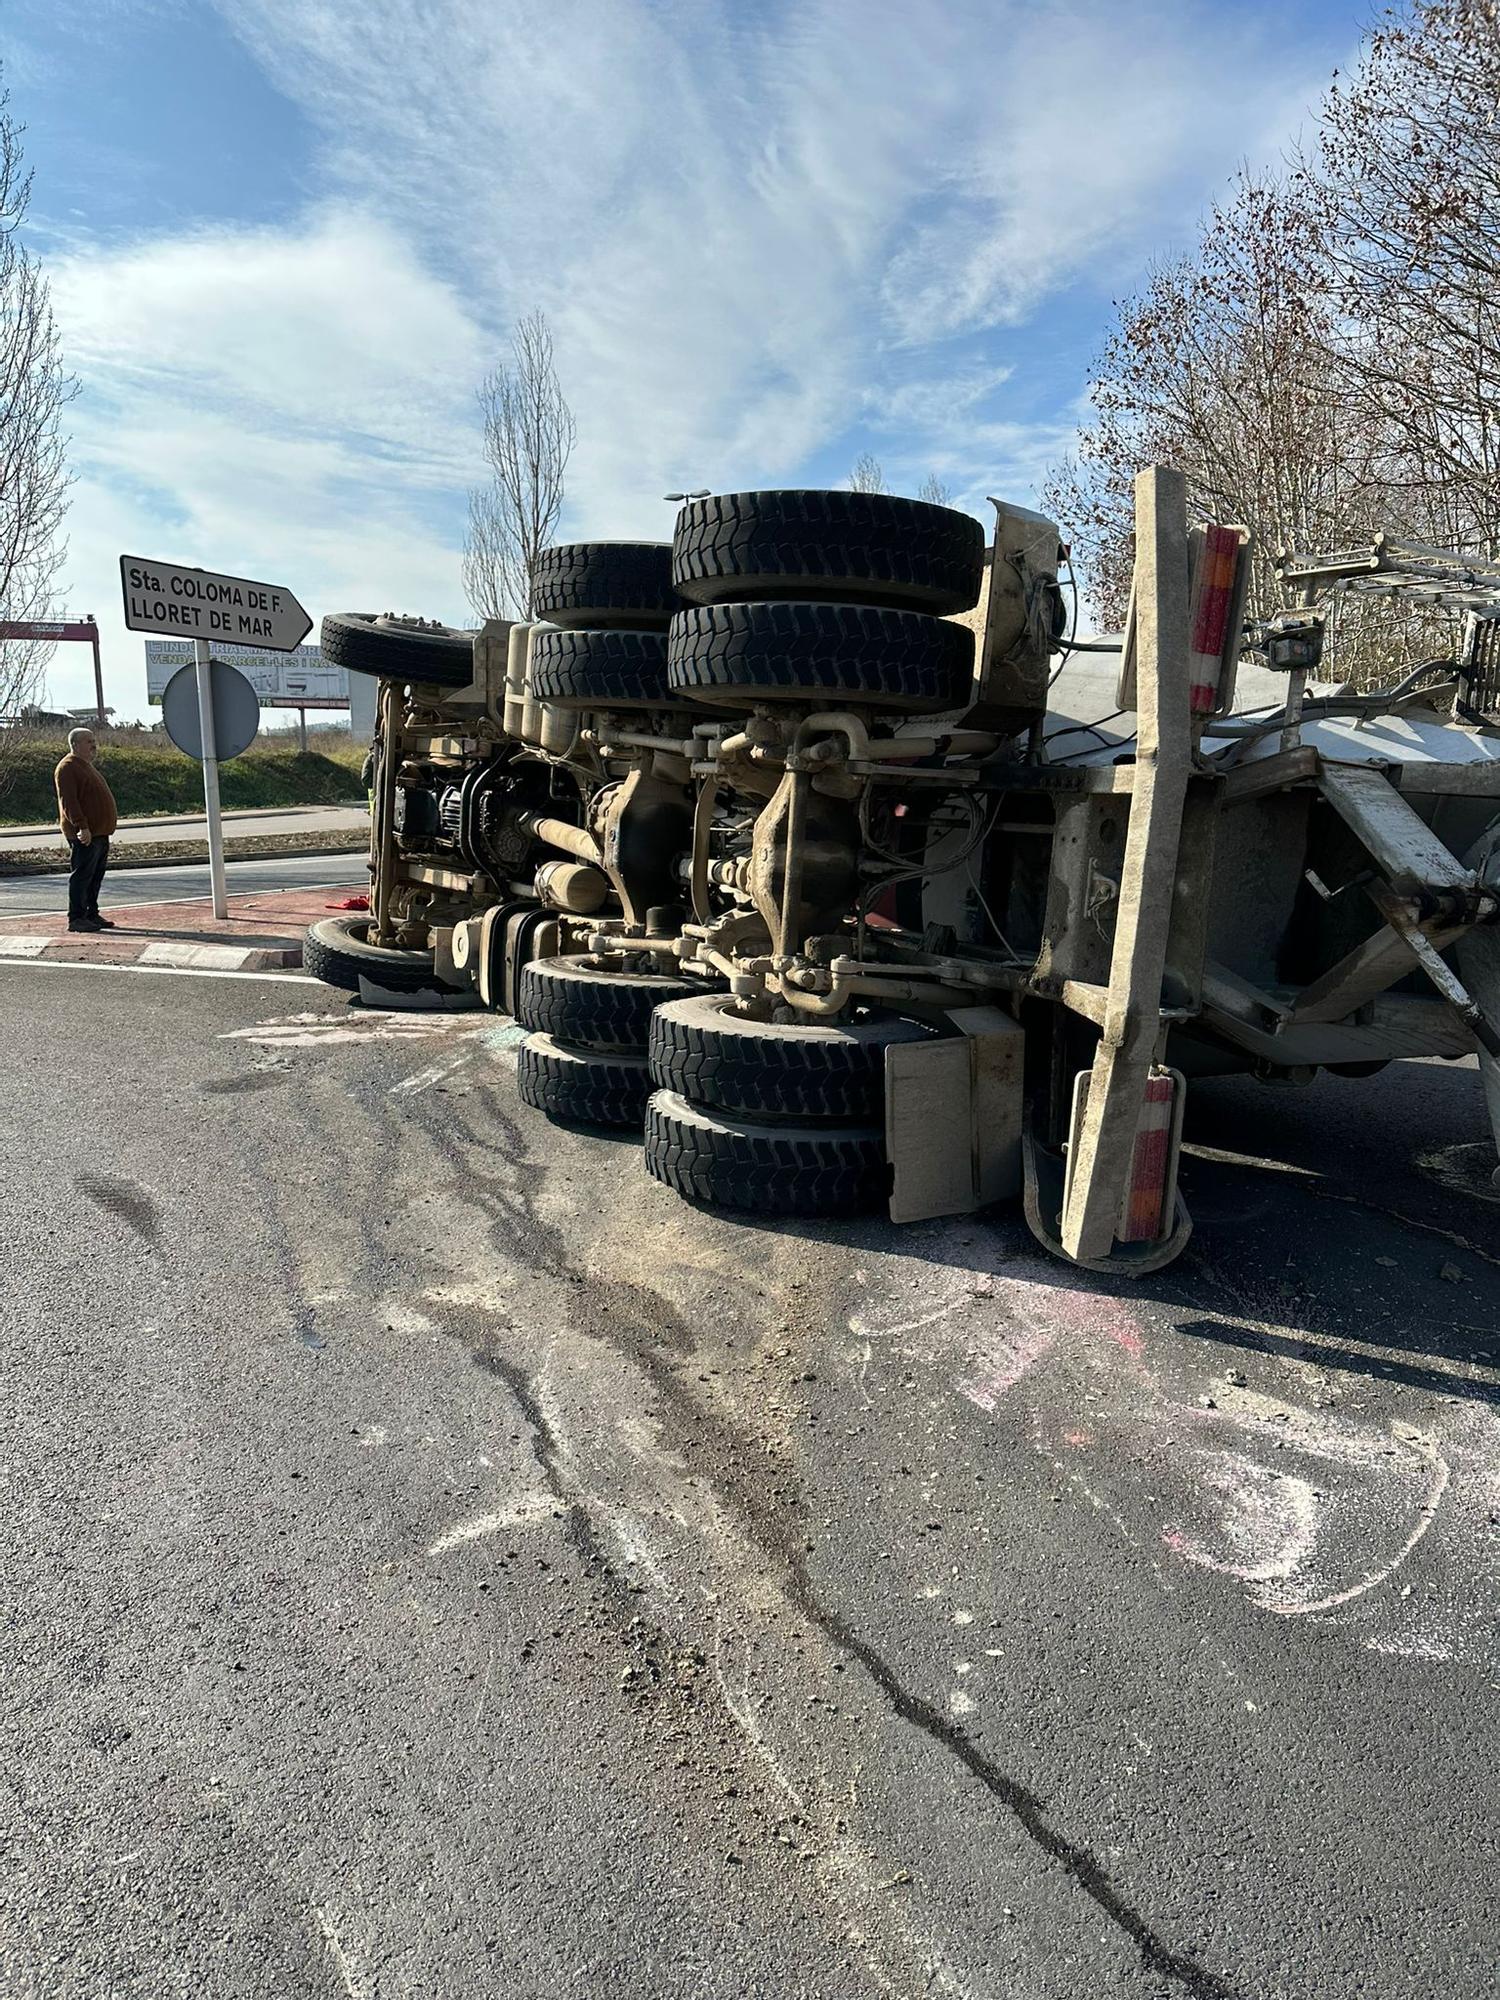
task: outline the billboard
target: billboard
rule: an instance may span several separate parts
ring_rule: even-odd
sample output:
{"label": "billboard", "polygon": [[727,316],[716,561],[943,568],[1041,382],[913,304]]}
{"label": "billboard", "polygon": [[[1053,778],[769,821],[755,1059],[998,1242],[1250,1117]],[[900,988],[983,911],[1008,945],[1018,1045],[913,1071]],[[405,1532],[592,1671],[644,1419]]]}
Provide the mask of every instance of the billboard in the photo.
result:
{"label": "billboard", "polygon": [[[318,644],[304,644],[289,652],[276,652],[238,645],[214,643],[214,654],[243,673],[253,686],[263,707],[322,709],[347,709],[351,705],[347,671],[324,663]],[[145,640],[148,701],[159,706],[167,682],[184,665],[193,661],[192,640]]]}

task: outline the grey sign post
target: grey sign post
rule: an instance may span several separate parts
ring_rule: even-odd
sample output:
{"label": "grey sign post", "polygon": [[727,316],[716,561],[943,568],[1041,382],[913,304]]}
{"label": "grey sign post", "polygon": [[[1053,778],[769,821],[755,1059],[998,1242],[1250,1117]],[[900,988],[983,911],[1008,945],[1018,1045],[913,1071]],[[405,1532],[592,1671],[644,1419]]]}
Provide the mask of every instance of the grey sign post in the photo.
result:
{"label": "grey sign post", "polygon": [[[215,720],[215,674],[211,669],[210,640],[259,646],[274,651],[293,651],[311,630],[312,619],[287,588],[232,576],[122,555],[120,563],[126,629],[193,639],[199,751],[202,763],[214,916],[222,921],[228,917],[218,779],[219,737]],[[219,661],[216,666],[248,690],[243,677]]]}

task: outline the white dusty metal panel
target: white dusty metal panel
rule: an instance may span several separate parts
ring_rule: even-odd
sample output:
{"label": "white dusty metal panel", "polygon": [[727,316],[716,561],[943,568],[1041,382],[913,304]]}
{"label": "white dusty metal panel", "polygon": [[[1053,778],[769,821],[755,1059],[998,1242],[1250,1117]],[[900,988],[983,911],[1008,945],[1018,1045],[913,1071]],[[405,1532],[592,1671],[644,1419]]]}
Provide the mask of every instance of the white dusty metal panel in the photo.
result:
{"label": "white dusty metal panel", "polygon": [[350,735],[355,741],[365,742],[372,740],[375,732],[378,683],[373,677],[361,673],[348,676],[349,690]]}
{"label": "white dusty metal panel", "polygon": [[1021,1192],[1022,1070],[1024,1032],[1011,1016],[994,1007],[957,1009],[948,1017],[961,1032],[957,1037],[891,1045],[886,1051],[886,1141],[894,1173],[889,1215],[896,1223],[969,1212]]}

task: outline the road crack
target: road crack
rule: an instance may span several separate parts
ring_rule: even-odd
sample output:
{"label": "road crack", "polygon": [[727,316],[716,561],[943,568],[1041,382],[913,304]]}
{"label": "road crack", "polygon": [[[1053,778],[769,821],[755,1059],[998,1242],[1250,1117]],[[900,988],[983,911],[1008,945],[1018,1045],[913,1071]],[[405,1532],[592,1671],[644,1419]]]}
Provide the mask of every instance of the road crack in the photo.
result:
{"label": "road crack", "polygon": [[1148,1972],[1177,1981],[1196,2000],[1240,2000],[1237,1989],[1184,1953],[1172,1950],[1120,1892],[1090,1852],[1065,1838],[1048,1823],[1040,1801],[1027,1788],[995,1767],[968,1737],[933,1706],[911,1692],[877,1650],[854,1632],[845,1619],[818,1603],[801,1565],[789,1559],[795,1586],[791,1598],[796,1607],[837,1646],[863,1665],[901,1720],[928,1736],[965,1768],[1014,1817],[1028,1837],[1092,1899],[1108,1919],[1135,1942]]}

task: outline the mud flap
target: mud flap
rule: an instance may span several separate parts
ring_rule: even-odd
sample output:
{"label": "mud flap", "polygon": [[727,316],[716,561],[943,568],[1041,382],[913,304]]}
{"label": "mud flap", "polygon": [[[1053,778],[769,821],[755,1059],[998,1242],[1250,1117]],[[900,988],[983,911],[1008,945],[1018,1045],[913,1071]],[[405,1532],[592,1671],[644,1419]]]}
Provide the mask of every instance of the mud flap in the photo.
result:
{"label": "mud flap", "polygon": [[1012,1016],[995,1007],[979,1006],[951,1010],[946,1017],[958,1034],[926,1041],[890,1044],[885,1051],[886,1150],[893,1172],[889,1216],[896,1223],[975,1211],[1018,1193],[1021,1180],[1020,1141],[1024,1032]]}

